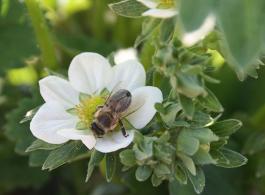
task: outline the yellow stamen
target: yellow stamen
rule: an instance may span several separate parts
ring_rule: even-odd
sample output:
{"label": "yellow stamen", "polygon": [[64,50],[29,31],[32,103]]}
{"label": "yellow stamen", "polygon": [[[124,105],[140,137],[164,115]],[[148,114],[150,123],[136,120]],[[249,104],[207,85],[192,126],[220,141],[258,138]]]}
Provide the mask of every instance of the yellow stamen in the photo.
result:
{"label": "yellow stamen", "polygon": [[88,128],[89,128],[94,118],[94,115],[97,110],[98,106],[103,105],[105,105],[104,104],[106,100],[104,96],[95,96],[93,97],[89,97],[86,99],[82,100],[79,105],[76,106],[77,112],[77,114],[81,122],[85,123]]}
{"label": "yellow stamen", "polygon": [[162,4],[167,5],[173,5],[173,0],[161,0],[162,2]]}

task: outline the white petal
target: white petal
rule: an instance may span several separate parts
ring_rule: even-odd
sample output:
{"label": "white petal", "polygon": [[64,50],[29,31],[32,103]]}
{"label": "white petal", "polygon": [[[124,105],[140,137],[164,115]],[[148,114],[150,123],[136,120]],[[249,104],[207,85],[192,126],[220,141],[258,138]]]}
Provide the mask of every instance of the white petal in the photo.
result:
{"label": "white petal", "polygon": [[137,0],[138,2],[142,2],[141,3],[149,8],[156,8],[158,5],[158,3],[153,0]]}
{"label": "white petal", "polygon": [[188,47],[193,45],[204,38],[204,37],[214,29],[216,18],[213,14],[209,14],[205,19],[202,25],[197,29],[191,32],[185,32],[182,38],[182,41],[184,45]]}
{"label": "white petal", "polygon": [[94,53],[86,52],[87,53],[82,53],[76,56],[75,57],[72,61],[69,68],[68,74],[70,82],[76,90],[80,91],[81,92],[90,94],[92,93],[99,92],[106,87],[107,83],[108,84],[112,74],[112,70],[110,65],[108,61],[102,56],[98,54]]}
{"label": "white petal", "polygon": [[55,101],[62,105],[67,109],[68,108],[72,108],[73,106],[78,104],[79,100],[79,94],[71,85],[68,81],[59,77],[55,76],[47,76],[39,81],[41,95],[45,101],[46,102],[55,102]]}
{"label": "white petal", "polygon": [[117,64],[119,64],[126,61],[131,60],[137,60],[137,52],[135,48],[129,48],[125,49],[121,49],[117,51],[114,55],[114,62]]}
{"label": "white petal", "polygon": [[95,145],[96,144],[96,140],[94,136],[91,132],[91,131],[84,130],[68,129],[64,129],[59,131],[56,133],[70,140],[81,140],[83,143],[88,149],[92,149]]}
{"label": "white petal", "polygon": [[156,9],[150,9],[143,13],[142,15],[145,16],[149,16],[159,18],[167,18],[175,16],[178,12],[174,9],[173,8],[167,9],[158,9],[154,8]]}
{"label": "white petal", "polygon": [[154,116],[156,112],[155,106],[154,108],[155,103],[161,103],[163,100],[162,92],[158,88],[149,86],[145,86],[137,89],[132,92],[132,102],[130,107],[129,108],[128,113],[133,113],[126,117],[129,121],[135,128],[140,129],[144,127],[151,121]]}
{"label": "white petal", "polygon": [[61,105],[56,102],[48,102],[44,104],[43,104],[37,112],[33,118],[30,124],[30,129],[33,135],[37,138],[49,143],[54,144],[60,144],[65,142],[70,140],[57,134],[57,131],[62,129],[69,128],[74,128],[77,122],[77,118],[71,115],[66,112],[62,105]]}
{"label": "white petal", "polygon": [[134,136],[134,131],[132,130],[127,130],[128,135],[129,135],[128,137],[124,137],[121,131],[108,133],[102,138],[99,138],[97,139],[95,149],[103,153],[108,153],[119,150],[119,149],[127,147],[133,140]]}
{"label": "white petal", "polygon": [[118,64],[113,67],[114,73],[113,80],[112,78],[112,83],[110,86],[109,90],[111,90],[116,87],[129,90],[131,91],[134,89],[145,85],[146,76],[144,68],[142,64],[141,64],[136,60],[128,60],[128,61]]}

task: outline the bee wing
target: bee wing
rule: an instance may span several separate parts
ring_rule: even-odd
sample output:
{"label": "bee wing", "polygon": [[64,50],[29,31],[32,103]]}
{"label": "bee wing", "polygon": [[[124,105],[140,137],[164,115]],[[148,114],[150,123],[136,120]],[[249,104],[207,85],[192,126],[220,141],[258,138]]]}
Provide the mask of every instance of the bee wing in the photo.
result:
{"label": "bee wing", "polygon": [[121,86],[121,81],[119,81],[113,88],[108,96],[106,100],[106,102],[108,102],[110,98],[114,93],[120,89],[119,87]]}
{"label": "bee wing", "polygon": [[124,118],[134,113],[140,109],[144,104],[146,102],[141,102],[141,104],[140,104],[135,108],[126,110],[128,111],[124,113],[121,117],[122,118]]}

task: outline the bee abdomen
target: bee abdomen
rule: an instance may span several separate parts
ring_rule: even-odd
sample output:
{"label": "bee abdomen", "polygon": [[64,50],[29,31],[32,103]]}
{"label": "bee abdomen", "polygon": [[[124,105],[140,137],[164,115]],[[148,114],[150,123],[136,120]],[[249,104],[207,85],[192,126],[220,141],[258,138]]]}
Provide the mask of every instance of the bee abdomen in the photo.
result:
{"label": "bee abdomen", "polygon": [[104,130],[99,127],[96,123],[97,122],[93,122],[91,125],[91,128],[96,135],[104,135],[105,134]]}

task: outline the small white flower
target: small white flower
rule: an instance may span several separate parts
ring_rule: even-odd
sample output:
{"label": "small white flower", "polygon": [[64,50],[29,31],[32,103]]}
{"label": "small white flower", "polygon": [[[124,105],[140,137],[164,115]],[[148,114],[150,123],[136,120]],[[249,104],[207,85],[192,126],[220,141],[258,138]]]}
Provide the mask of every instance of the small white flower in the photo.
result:
{"label": "small white flower", "polygon": [[174,1],[175,0],[138,0],[136,1],[140,2],[150,9],[146,11],[141,15],[145,16],[149,16],[159,18],[167,18],[175,16],[178,13],[175,6]]}
{"label": "small white flower", "polygon": [[[132,102],[128,110],[132,111],[126,118],[136,129],[140,129],[146,126],[152,119],[156,112],[154,104],[158,102],[162,102],[163,97],[161,92],[158,88],[150,86],[145,86],[146,75],[143,66],[136,60],[130,60],[116,65],[112,67],[106,59],[100,55],[95,53],[81,53],[74,58],[71,63],[68,71],[69,81],[56,76],[48,76],[39,81],[40,88],[40,92],[45,102],[40,108],[30,123],[30,128],[33,135],[39,139],[52,144],[61,144],[71,140],[80,140],[90,149],[94,148],[99,151],[105,153],[111,152],[128,146],[133,140],[134,131],[127,128],[128,137],[124,137],[121,131],[115,131],[105,134],[102,139],[95,137],[91,130],[78,130],[77,126],[80,121],[88,124],[92,122],[94,114],[98,106],[104,104],[106,100],[103,96],[101,92],[105,89],[112,91],[117,84],[120,88],[129,90],[132,95]],[[74,115],[68,111],[73,108],[78,112]],[[88,94],[87,98],[80,99],[80,94]]]}

